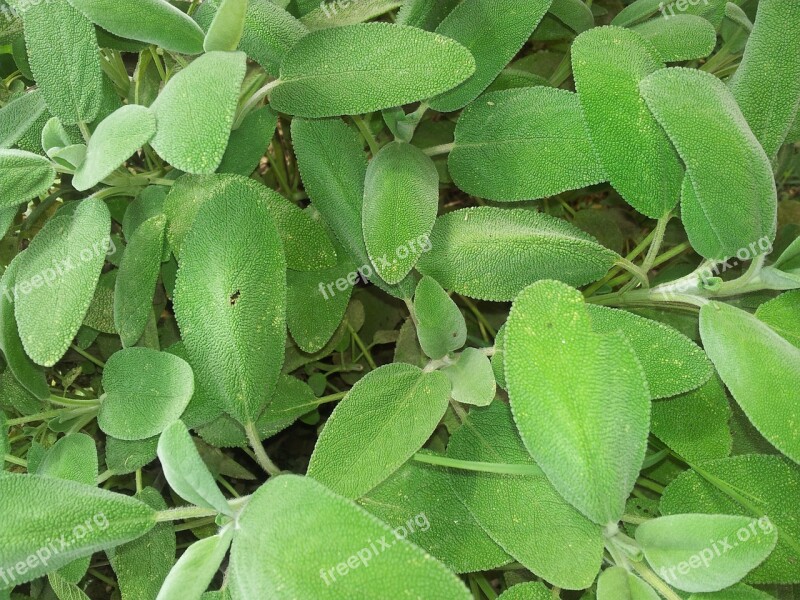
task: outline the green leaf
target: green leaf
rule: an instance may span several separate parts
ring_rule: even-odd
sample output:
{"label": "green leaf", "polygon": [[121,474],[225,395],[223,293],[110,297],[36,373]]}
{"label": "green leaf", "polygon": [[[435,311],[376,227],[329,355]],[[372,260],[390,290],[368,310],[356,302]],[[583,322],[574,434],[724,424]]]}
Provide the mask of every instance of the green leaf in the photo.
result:
{"label": "green leaf", "polygon": [[420,345],[425,353],[432,359],[439,359],[449,353],[461,348],[466,342],[467,329],[463,315],[458,307],[436,280],[430,277],[423,277],[416,289],[414,300],[414,310],[417,321],[416,327]]}
{"label": "green leaf", "polygon": [[132,234],[123,254],[114,291],[114,322],[124,347],[133,346],[140,338],[153,311],[153,299],[161,262],[165,237],[166,217],[161,214],[149,219],[140,225]]}
{"label": "green leaf", "polygon": [[244,30],[248,0],[222,0],[215,14],[204,40],[203,47],[205,52],[218,51],[227,51],[231,52],[237,50]]}
{"label": "green leaf", "polygon": [[110,175],[132,155],[156,134],[156,119],[146,107],[135,105],[125,105],[107,117],[98,125],[88,143],[85,159],[76,172],[73,181],[73,187],[80,191],[89,189]]}
{"label": "green leaf", "polygon": [[768,325],[777,333],[796,347],[800,348],[800,290],[786,292],[771,300],[760,305],[756,311],[755,316],[760,320]]}
{"label": "green leaf", "polygon": [[560,219],[525,209],[504,209],[492,207],[474,207],[451,212],[438,218],[431,234],[432,250],[422,256],[418,264],[419,271],[434,278],[446,288],[474,298],[501,301],[510,301],[529,284],[540,279],[557,279],[574,286],[582,285],[601,278],[613,264],[617,257],[615,253],[600,246],[594,238]]}
{"label": "green leaf", "polygon": [[303,38],[287,53],[280,70],[280,84],[273,90],[270,102],[275,110],[305,117],[323,117],[366,113],[423,100],[458,85],[474,72],[475,64],[470,52],[459,44],[442,36],[410,27],[375,22],[315,31]]}
{"label": "green leaf", "polygon": [[184,553],[171,570],[165,580],[156,600],[170,600],[178,597],[190,600],[199,599],[211,582],[220,566],[231,544],[234,532],[233,527],[227,527],[218,534],[193,543]]}
{"label": "green leaf", "polygon": [[395,531],[404,532],[408,540],[424,549],[457,573],[471,572],[492,569],[508,563],[512,560],[486,533],[458,497],[450,484],[448,473],[441,468],[410,460],[389,478],[358,501],[367,510],[393,527]]}
{"label": "green leaf", "polygon": [[796,3],[777,0],[764,0],[759,2],[757,16],[740,64],[728,83],[735,99],[754,134],[769,157],[774,160],[787,135],[800,108],[800,7]]}
{"label": "green leaf", "polygon": [[451,112],[462,108],[480,95],[519,51],[531,35],[550,7],[552,0],[528,0],[522,3],[515,0],[463,0],[444,19],[436,29],[436,33],[454,39],[468,49],[474,57],[476,65],[475,72],[465,81],[453,89],[432,99],[430,104],[433,109],[442,112]]}
{"label": "green leaf", "polygon": [[777,532],[771,523],[767,527],[760,520],[734,515],[716,515],[685,514],[667,516],[649,520],[637,527],[635,536],[642,548],[648,562],[667,583],[680,590],[690,592],[707,592],[718,591],[736,583],[767,558],[777,543]]}
{"label": "green leaf", "polygon": [[228,515],[233,515],[232,511],[208,469],[202,460],[185,424],[177,420],[161,434],[158,446],[158,455],[163,468],[165,477],[174,491],[183,498],[192,504],[209,508]]}
{"label": "green leaf", "polygon": [[219,173],[232,173],[248,177],[256,169],[270,144],[278,122],[278,114],[268,106],[264,106],[247,114],[243,120],[240,127],[231,132],[227,147],[217,171]]}
{"label": "green leaf", "polygon": [[365,243],[371,261],[379,275],[388,283],[395,284],[401,282],[411,270],[425,250],[428,237],[436,219],[439,201],[439,178],[434,162],[415,146],[402,142],[392,142],[380,149],[369,164],[366,174],[362,219]]}
{"label": "green leaf", "polygon": [[645,373],[652,399],[671,397],[698,388],[709,380],[713,371],[712,365],[701,348],[681,333],[671,327],[626,311],[595,305],[587,305],[594,331],[603,334],[610,334],[620,330],[634,351]]}
{"label": "green leaf", "polygon": [[0,456],[3,456],[9,453],[10,449],[10,446],[8,438],[8,427],[6,422],[7,420],[4,412],[0,409]]}
{"label": "green leaf", "polygon": [[715,375],[705,384],[696,390],[653,403],[651,417],[651,432],[686,460],[692,463],[703,460],[729,456],[732,446],[732,437],[728,422],[732,416],[726,393]]}
{"label": "green leaf", "polygon": [[191,367],[183,360],[175,355],[141,347],[119,350],[109,359],[103,372],[103,386],[105,393],[98,416],[98,424],[105,433],[121,440],[142,440],[158,434],[181,417],[194,391],[194,381]]}
{"label": "green leaf", "polygon": [[23,17],[26,43],[32,72],[49,110],[55,116],[65,125],[93,121],[100,111],[103,94],[103,77],[94,25],[65,0],[52,0],[47,2],[25,2],[25,11],[20,11]]}
{"label": "green leaf", "polygon": [[635,26],[631,28],[650,42],[656,50],[661,61],[665,62],[678,62],[703,58],[707,57],[715,49],[717,38],[716,29],[707,19],[695,15],[681,14],[668,19],[660,18],[655,18]]}
{"label": "green leaf", "polygon": [[396,21],[399,24],[412,26],[427,30],[434,30],[445,17],[459,4],[460,0],[406,0],[401,7],[397,14]]}
{"label": "green leaf", "polygon": [[141,440],[119,440],[111,436],[106,436],[106,465],[108,469],[117,474],[122,475],[132,473],[155,460],[157,453],[158,436]]}
{"label": "green leaf", "polygon": [[[666,131],[687,167],[681,198],[681,215],[691,244],[698,253],[709,259],[722,259],[762,239],[774,240],[776,224],[776,188],[769,159],[750,130],[733,97],[723,83],[713,75],[695,69],[671,68],[661,70],[644,79],[640,86],[641,92],[653,114]],[[718,160],[707,160],[712,155]]]}
{"label": "green leaf", "polygon": [[14,514],[14,527],[5,528],[0,536],[0,564],[10,566],[5,569],[6,580],[13,585],[25,583],[57,569],[77,559],[140,537],[155,525],[155,512],[147,505],[130,497],[78,483],[34,475],[6,475],[0,476],[0,508],[4,514]]}
{"label": "green leaf", "polygon": [[236,194],[214,198],[200,207],[191,230],[182,243],[173,302],[175,314],[185,345],[201,386],[224,405],[227,412],[243,424],[254,422],[272,393],[283,361],[285,340],[286,264],[281,244],[266,203],[257,197]]}
{"label": "green leaf", "polygon": [[75,584],[57,572],[48,573],[48,581],[54,593],[59,600],[90,600],[88,595]]}
{"label": "green leaf", "polygon": [[96,485],[98,474],[98,458],[94,439],[84,433],[72,433],[61,438],[47,451],[36,469],[36,474],[56,479],[73,481],[90,486]]}
{"label": "green leaf", "polygon": [[[603,542],[601,529],[583,516],[562,498],[544,475],[508,475],[450,469],[450,479],[456,493],[485,530],[502,548],[535,574],[558,586],[573,590],[588,587],[597,575],[602,560]],[[485,408],[471,409],[466,425],[457,429],[450,440],[447,453],[449,457],[463,460],[535,466],[516,430],[508,406],[498,401]]]}
{"label": "green leaf", "polygon": [[498,331],[495,337],[495,352],[491,359],[492,368],[494,373],[496,382],[501,388],[506,389],[507,386],[505,378],[505,353],[504,344],[506,328],[505,322]]}
{"label": "green leaf", "polygon": [[458,402],[478,406],[488,406],[495,397],[496,389],[496,384],[491,362],[483,351],[473,348],[466,348],[458,357],[454,364],[441,370],[450,379],[452,387],[452,398]]}
{"label": "green leaf", "polygon": [[52,366],[63,356],[81,325],[94,293],[109,246],[110,216],[108,209],[101,199],[86,199],[79,204],[73,215],[63,215],[52,218],[36,236],[20,260],[15,284],[20,293],[16,298],[15,313],[21,339],[28,355],[37,363],[44,366]]}
{"label": "green leaf", "polygon": [[797,518],[797,499],[800,494],[800,467],[783,457],[753,454],[706,461],[697,465],[696,469],[683,472],[665,490],[660,503],[661,513],[665,515],[684,513],[735,514],[762,519],[763,524],[771,523],[778,530],[778,544],[767,560],[749,574],[746,580],[752,584],[775,583],[790,583],[800,581],[800,523]]}
{"label": "green leaf", "polygon": [[193,364],[183,341],[179,341],[165,350],[181,358],[189,364],[195,374],[195,386],[194,393],[185,411],[181,416],[181,420],[191,429],[209,423],[223,415],[224,411],[222,400],[213,395],[209,389],[204,386],[205,379],[198,373],[197,365]]}
{"label": "green leaf", "polygon": [[540,582],[525,582],[523,583],[518,583],[510,587],[498,597],[498,600],[552,600],[552,592]]}
{"label": "green leaf", "polygon": [[337,7],[335,2],[323,2],[317,7],[302,16],[301,20],[311,31],[315,30],[361,23],[382,15],[403,5],[403,0],[360,0],[348,5],[342,5],[345,9],[340,12]]}
{"label": "green leaf", "polygon": [[[350,600],[355,597],[394,598],[406,597],[445,598],[449,600],[469,600],[471,596],[462,582],[438,561],[412,543],[394,535],[390,527],[348,500],[332,492],[312,479],[293,475],[284,475],[269,481],[256,492],[240,516],[230,558],[230,589],[233,600],[266,597],[327,598],[331,600]],[[383,552],[386,543],[392,546]]]}
{"label": "green leaf", "polygon": [[0,109],[0,148],[7,148],[17,143],[23,136],[45,112],[46,106],[41,91],[36,89],[16,98]]}
{"label": "green leaf", "polygon": [[[277,76],[282,61],[289,49],[308,33],[307,27],[301,22],[271,0],[248,0],[242,36],[239,47],[248,57],[257,62],[272,76]],[[203,29],[208,30],[220,5],[221,0],[206,0],[200,4],[193,16]]]}
{"label": "green leaf", "polygon": [[[442,374],[434,371],[427,373],[414,366],[400,363],[383,366],[369,373],[355,384],[334,410],[319,437],[309,464],[308,475],[334,491],[350,498],[356,498],[368,492],[387,478],[414,454],[429,438],[447,409],[450,390],[449,380]],[[351,435],[354,430],[360,432],[356,439]]]}
{"label": "green leaf", "polygon": [[46,192],[53,185],[56,175],[53,165],[44,157],[20,150],[4,149],[0,151],[0,172],[4,173],[0,184],[0,208],[16,207]]}
{"label": "green leaf", "polygon": [[12,261],[6,269],[0,281],[0,340],[0,348],[7,364],[8,369],[19,383],[39,400],[48,400],[50,396],[49,386],[43,369],[29,358],[25,351],[19,335],[14,309],[14,292],[18,268],[22,260],[20,254]]}
{"label": "green leaf", "polygon": [[614,566],[603,571],[597,582],[597,600],[659,600],[658,594],[646,583],[624,568],[618,566]]}
{"label": "green leaf", "polygon": [[773,596],[743,584],[739,584],[718,592],[695,594],[689,597],[689,600],[776,600]]}
{"label": "green leaf", "polygon": [[[166,522],[158,524],[142,537],[106,551],[118,582],[122,600],[139,600],[147,598],[155,598],[164,580],[175,562],[176,540],[173,524]],[[151,487],[144,487],[136,497],[156,510],[166,510],[167,506],[160,493]]]}
{"label": "green leaf", "polygon": [[625,502],[634,485],[644,458],[649,428],[650,405],[648,388],[643,371],[631,346],[620,333],[602,335],[593,332],[591,319],[581,294],[567,285],[553,281],[540,281],[526,288],[515,300],[507,324],[505,347],[506,380],[514,417],[526,446],[560,494],[592,520],[602,525],[617,521],[624,512]]}
{"label": "green leaf", "polygon": [[700,310],[700,331],[704,346],[722,380],[752,423],[771,444],[794,461],[800,462],[800,406],[793,400],[800,385],[800,350],[773,331],[770,327],[743,310],[726,304],[711,301]]}
{"label": "green leaf", "polygon": [[454,147],[449,156],[448,165],[455,184],[469,194],[500,201],[515,201],[542,198],[601,182],[605,175],[595,155],[586,129],[582,122],[578,96],[568,91],[544,87],[533,87],[488,93],[465,108],[456,126]]}
{"label": "green leaf", "polygon": [[[176,168],[190,173],[203,174],[213,173],[221,162],[230,134],[239,98],[239,93],[246,69],[246,55],[240,52],[209,52],[197,58],[187,67],[172,77],[150,107],[156,117],[157,131],[150,143],[159,156]],[[187,103],[186,98],[195,96],[197,90],[203,90],[204,101]]]}
{"label": "green leaf", "polygon": [[123,5],[113,0],[68,0],[71,4],[93,22],[109,32],[123,38],[127,38],[153,44],[170,51],[183,54],[200,54],[203,50],[203,32],[185,13],[164,0],[139,0]]}
{"label": "green leaf", "polygon": [[572,45],[572,64],[577,89],[586,124],[600,163],[612,185],[626,201],[638,211],[652,218],[659,218],[675,207],[679,199],[683,170],[678,157],[668,138],[640,96],[639,83],[646,76],[664,67],[656,49],[637,32],[617,27],[599,27],[581,34]]}
{"label": "green leaf", "polygon": [[93,328],[99,332],[113,334],[117,333],[114,323],[113,316],[113,306],[114,290],[118,273],[117,269],[102,274],[95,289],[92,301],[86,314],[83,321],[83,325]]}

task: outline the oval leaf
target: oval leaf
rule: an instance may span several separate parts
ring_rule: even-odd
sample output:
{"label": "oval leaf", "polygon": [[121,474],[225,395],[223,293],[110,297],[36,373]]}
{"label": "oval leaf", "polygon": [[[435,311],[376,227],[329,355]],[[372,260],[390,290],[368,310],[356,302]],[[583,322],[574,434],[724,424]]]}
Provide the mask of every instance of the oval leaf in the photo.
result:
{"label": "oval leaf", "polygon": [[0,171],[4,175],[0,181],[0,208],[16,207],[46,192],[53,185],[56,175],[55,169],[50,161],[39,155],[20,150],[5,149],[0,151]]}

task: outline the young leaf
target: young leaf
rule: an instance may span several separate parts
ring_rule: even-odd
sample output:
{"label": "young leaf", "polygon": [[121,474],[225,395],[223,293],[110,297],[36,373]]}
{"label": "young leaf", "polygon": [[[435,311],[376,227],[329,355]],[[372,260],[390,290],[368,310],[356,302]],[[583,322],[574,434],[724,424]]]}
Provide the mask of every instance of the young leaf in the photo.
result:
{"label": "young leaf", "polygon": [[499,201],[514,201],[541,198],[601,182],[606,177],[597,159],[581,117],[578,96],[568,91],[544,87],[534,87],[488,93],[465,108],[456,126],[454,147],[449,156],[448,167],[455,183],[468,194]]}
{"label": "young leaf", "polygon": [[800,492],[800,467],[781,456],[745,455],[705,461],[697,469],[683,472],[665,490],[660,503],[660,512],[665,515],[692,513],[744,515],[760,519],[760,525],[767,529],[772,525],[778,530],[778,543],[771,555],[747,577],[747,581],[754,584],[800,582],[800,524],[797,519],[796,500]]}
{"label": "young leaf", "polygon": [[[246,71],[246,55],[240,52],[209,52],[197,58],[187,67],[172,77],[150,108],[156,118],[157,132],[150,143],[157,153],[174,167],[190,173],[203,174],[213,173],[220,164],[230,135],[239,97],[239,89]],[[203,90],[205,101],[188,103],[185,98],[194,96],[196,90]]]}
{"label": "young leaf", "polygon": [[451,212],[438,218],[431,234],[432,250],[422,256],[418,264],[419,271],[436,279],[443,287],[474,298],[501,301],[510,301],[529,284],[540,279],[557,279],[574,286],[582,285],[601,278],[613,264],[618,255],[603,247],[592,237],[562,220],[526,209],[504,209],[493,207],[474,207]]}
{"label": "young leaf", "polygon": [[[624,511],[625,502],[633,487],[644,459],[650,416],[649,392],[643,371],[629,343],[619,333],[602,335],[593,332],[591,319],[580,292],[556,281],[540,281],[526,288],[515,300],[507,324],[505,347],[506,380],[514,417],[526,446],[560,494],[592,520],[602,525],[617,521]],[[563,377],[566,371],[571,371],[571,377]]]}
{"label": "young leaf", "polygon": [[335,3],[327,3],[323,2],[317,7],[302,16],[301,21],[312,31],[320,29],[350,25],[364,22],[380,16],[403,5],[403,0],[360,0],[359,2],[349,5],[346,10],[338,11]]}
{"label": "young leaf", "polygon": [[773,550],[777,541],[777,532],[772,526],[768,531],[759,527],[760,521],[745,516],[685,514],[661,517],[649,520],[637,527],[635,536],[642,548],[648,562],[667,583],[680,590],[690,592],[709,592],[718,591],[739,582],[745,575],[765,560]]}
{"label": "young leaf", "polygon": [[132,473],[154,461],[157,456],[157,450],[158,436],[141,440],[128,441],[115,438],[111,436],[106,436],[106,454],[105,458],[107,468],[116,474],[122,475]]}
{"label": "young leaf", "polygon": [[454,364],[441,370],[450,379],[452,387],[452,398],[458,402],[478,406],[488,406],[495,397],[496,389],[496,384],[491,362],[483,351],[473,348],[465,348]]}
{"label": "young leaf", "polygon": [[0,172],[4,173],[0,184],[0,208],[16,207],[46,192],[54,182],[56,173],[52,163],[45,158],[38,155],[20,150],[4,149],[0,151]]}
{"label": "young leaf", "polygon": [[110,213],[101,199],[86,199],[79,204],[72,215],[62,215],[52,218],[35,237],[21,259],[15,281],[21,293],[15,300],[15,313],[21,339],[28,355],[37,363],[44,366],[52,366],[63,356],[81,325],[94,293],[109,246]]}
{"label": "young leaf", "polygon": [[158,445],[158,456],[164,470],[164,475],[174,491],[183,498],[194,505],[207,507],[223,514],[232,515],[232,511],[207,467],[203,462],[185,424],[177,420],[161,434]]}
{"label": "young leaf", "polygon": [[550,7],[552,0],[528,0],[524,3],[513,0],[464,0],[453,9],[436,28],[436,33],[455,40],[468,49],[474,57],[476,65],[475,72],[465,81],[453,89],[430,100],[431,108],[440,112],[451,112],[462,108],[482,93],[518,52],[531,35]]}
{"label": "young leaf", "polygon": [[0,534],[0,564],[11,567],[4,569],[9,584],[19,585],[62,567],[77,559],[132,540],[146,533],[155,525],[155,512],[147,505],[133,498],[79,483],[35,475],[7,475],[0,477],[0,508],[4,514],[15,514],[15,526],[6,528]]}
{"label": "young leaf", "polygon": [[203,47],[205,52],[218,51],[234,51],[238,48],[244,29],[248,0],[222,0],[216,12],[203,42]]}
{"label": "young leaf", "polygon": [[610,334],[620,330],[634,351],[644,371],[652,399],[667,398],[698,388],[709,380],[713,370],[712,365],[701,348],[688,338],[671,327],[626,311],[595,305],[587,305],[593,329],[597,333]]}
{"label": "young leaf", "polygon": [[498,597],[498,600],[551,600],[552,596],[552,592],[540,582],[525,582],[523,583],[518,583],[510,587]]}
{"label": "young leaf", "polygon": [[[723,83],[713,75],[695,69],[671,68],[655,72],[640,83],[640,90],[648,106],[669,136],[687,167],[681,198],[682,219],[692,246],[699,254],[709,259],[722,259],[762,239],[774,240],[776,224],[776,187],[769,160],[748,126],[734,99]],[[707,161],[707,156],[716,156],[718,161]]]}
{"label": "young leaf", "polygon": [[722,379],[751,422],[768,441],[784,454],[796,462],[800,462],[800,406],[793,400],[800,385],[800,350],[774,332],[770,327],[741,309],[717,302],[710,302],[700,310],[700,331],[705,349]]}
{"label": "young leaf", "polygon": [[138,227],[130,238],[123,254],[114,291],[114,323],[124,347],[133,346],[140,339],[153,310],[153,298],[160,267],[164,244],[166,223],[166,217],[162,214],[149,219]]}
{"label": "young leaf", "polygon": [[178,597],[190,600],[199,600],[202,594],[208,587],[220,566],[231,544],[234,532],[234,528],[229,526],[216,535],[208,537],[194,543],[188,548],[170,571],[158,595],[156,600],[170,600]]}
{"label": "young leaf", "polygon": [[73,187],[80,191],[89,189],[110,175],[133,154],[150,140],[156,132],[156,119],[146,107],[135,105],[126,105],[105,118],[97,127],[88,142],[85,159],[76,172],[73,181]]}
{"label": "young leaf", "polygon": [[[450,479],[456,493],[494,541],[532,572],[557,586],[569,589],[579,589],[589,586],[596,576],[602,560],[603,542],[601,529],[586,518],[562,498],[543,474],[510,475],[450,469]],[[447,456],[460,460],[528,466],[534,473],[536,466],[518,435],[508,406],[498,401],[485,408],[471,409],[466,425],[456,430],[449,442]],[[517,523],[526,523],[526,527],[519,527]]]}
{"label": "young leaf", "polygon": [[107,31],[120,37],[141,41],[156,45],[173,52],[184,54],[200,54],[203,50],[203,32],[186,14],[165,0],[139,0],[123,5],[113,0],[68,0],[71,4],[89,19]]}
{"label": "young leaf", "polygon": [[332,492],[310,478],[293,475],[284,475],[268,482],[257,491],[240,516],[230,558],[230,589],[233,600],[266,597],[327,598],[331,600],[349,600],[358,596],[379,598],[422,597],[468,600],[472,597],[461,581],[439,562],[415,545],[393,534],[390,527],[350,501]]}
{"label": "young leaf", "polygon": [[239,128],[231,132],[227,147],[217,171],[219,173],[231,173],[249,177],[258,166],[270,144],[278,122],[278,114],[268,106],[264,106],[246,115]]}
{"label": "young leaf", "polygon": [[762,0],[758,5],[757,16],[740,64],[729,82],[730,89],[751,129],[770,159],[775,158],[789,131],[800,108],[800,7],[797,3],[778,0]]}
{"label": "young leaf", "polygon": [[50,112],[65,125],[93,121],[100,111],[103,94],[103,77],[100,61],[100,55],[93,24],[65,0],[52,0],[47,2],[25,3],[25,10],[21,12],[24,23],[25,40],[33,75]]}
{"label": "young leaf", "polygon": [[659,600],[659,596],[650,586],[635,575],[624,568],[618,566],[614,566],[603,571],[597,582],[597,600]]}
{"label": "young leaf", "polygon": [[279,237],[265,202],[257,198],[238,195],[215,197],[200,207],[191,229],[182,244],[173,302],[175,314],[185,345],[201,386],[223,403],[227,412],[243,424],[254,422],[264,407],[275,385],[284,358],[286,287],[286,264]]}
{"label": "young leaf", "polygon": [[459,4],[460,0],[406,0],[397,13],[396,22],[401,25],[408,25],[431,31],[435,29],[444,18]]}
{"label": "young leaf", "polygon": [[95,442],[90,436],[82,433],[73,433],[60,438],[44,455],[36,470],[36,474],[56,479],[73,481],[90,486],[96,485],[98,474],[98,460]]}
{"label": "young leaf", "polygon": [[370,258],[377,272],[387,283],[396,284],[403,280],[415,265],[426,247],[419,240],[427,240],[435,221],[439,202],[438,173],[432,160],[416,147],[403,142],[393,142],[381,148],[370,162],[366,173],[362,219],[365,243]]}
{"label": "young leaf", "polygon": [[436,280],[430,277],[423,277],[416,289],[414,300],[414,310],[417,321],[417,333],[420,345],[425,353],[432,359],[439,359],[449,353],[459,349],[465,344],[467,332],[465,320],[458,307]]}
{"label": "young leaf", "polygon": [[[418,450],[431,435],[447,409],[450,390],[449,380],[442,374],[434,371],[427,373],[416,367],[404,364],[390,364],[373,371],[357,382],[334,410],[318,440],[311,458],[307,474],[336,492],[350,498],[356,498],[368,492],[392,474]],[[350,436],[351,431],[360,431],[358,438]],[[408,419],[413,412],[414,418]]]}
{"label": "young leaf", "polygon": [[46,106],[41,91],[35,89],[16,98],[0,109],[0,148],[9,148],[18,142],[23,136],[46,111]]}
{"label": "young leaf", "polygon": [[103,386],[105,393],[97,420],[100,427],[105,433],[122,440],[142,440],[158,434],[171,424],[179,419],[188,404],[194,390],[194,381],[191,367],[182,359],[171,354],[150,349],[137,347],[118,351],[109,359],[103,372]]}
{"label": "young leaf", "polygon": [[681,14],[668,19],[660,18],[655,18],[635,26],[631,28],[650,42],[656,50],[661,61],[665,62],[678,62],[703,58],[707,57],[714,49],[717,39],[716,29],[707,19],[695,15]]}
{"label": "young leaf", "polygon": [[800,290],[785,292],[778,297],[760,305],[756,311],[755,316],[760,320],[768,325],[782,337],[800,349]]}
{"label": "young leaf", "polygon": [[280,70],[280,84],[272,91],[271,104],[278,111],[305,117],[324,117],[366,113],[423,100],[454,87],[469,77],[475,71],[475,62],[468,50],[448,38],[414,28],[375,22],[315,31],[303,38],[287,53]]}
{"label": "young leaf", "polygon": [[610,182],[623,198],[638,211],[652,218],[659,218],[675,207],[679,199],[683,170],[678,157],[668,138],[657,121],[650,113],[639,93],[639,83],[646,76],[665,67],[654,47],[639,34],[631,30],[618,27],[599,27],[581,34],[572,45],[572,63],[576,86],[586,124],[599,160]]}
{"label": "young leaf", "polygon": [[463,503],[459,499],[449,481],[448,471],[412,460],[404,465],[389,478],[358,501],[367,510],[393,527],[395,531],[405,533],[405,538],[421,547],[458,573],[488,570],[506,564],[512,560],[485,532]]}

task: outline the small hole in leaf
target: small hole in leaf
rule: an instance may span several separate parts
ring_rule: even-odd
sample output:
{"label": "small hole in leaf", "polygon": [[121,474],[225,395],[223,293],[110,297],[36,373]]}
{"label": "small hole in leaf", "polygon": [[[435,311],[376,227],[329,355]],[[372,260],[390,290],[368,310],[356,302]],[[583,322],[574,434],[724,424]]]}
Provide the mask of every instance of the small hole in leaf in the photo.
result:
{"label": "small hole in leaf", "polygon": [[240,296],[240,292],[238,289],[235,293],[230,296],[230,305],[235,306]]}

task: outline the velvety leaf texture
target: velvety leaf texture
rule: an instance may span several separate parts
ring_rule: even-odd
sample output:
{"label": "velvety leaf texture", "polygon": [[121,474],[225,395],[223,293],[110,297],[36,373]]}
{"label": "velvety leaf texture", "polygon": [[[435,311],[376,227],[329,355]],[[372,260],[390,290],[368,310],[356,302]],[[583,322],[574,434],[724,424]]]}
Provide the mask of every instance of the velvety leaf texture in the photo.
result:
{"label": "velvety leaf texture", "polygon": [[662,62],[678,62],[703,58],[709,55],[714,49],[717,39],[717,35],[713,25],[706,19],[695,15],[681,14],[667,19],[661,18],[655,18],[635,26],[631,28],[648,40],[656,50]]}
{"label": "velvety leaf texture", "polygon": [[0,151],[0,172],[4,173],[0,182],[0,207],[5,208],[16,207],[46,192],[54,182],[56,173],[52,163],[45,158],[35,154],[20,150],[6,149]]}

